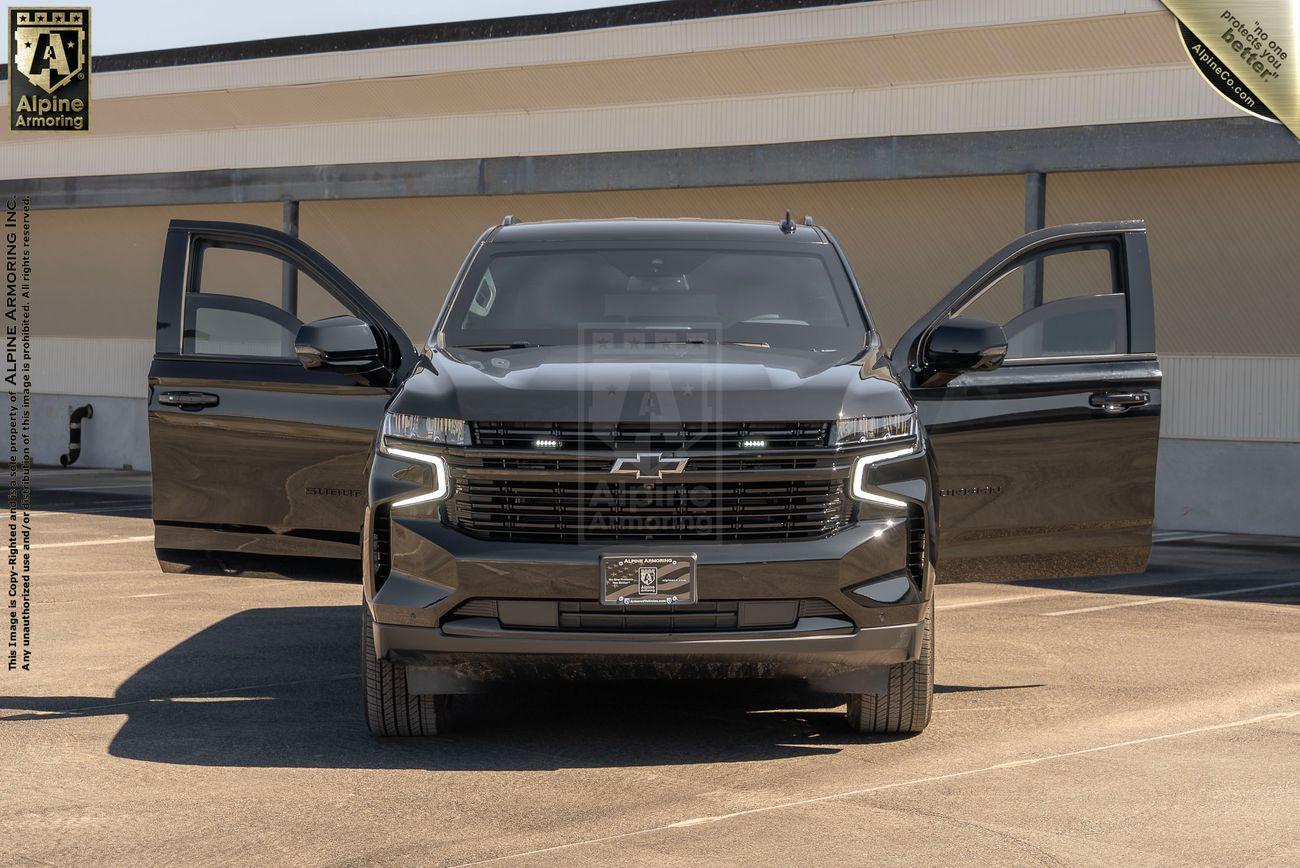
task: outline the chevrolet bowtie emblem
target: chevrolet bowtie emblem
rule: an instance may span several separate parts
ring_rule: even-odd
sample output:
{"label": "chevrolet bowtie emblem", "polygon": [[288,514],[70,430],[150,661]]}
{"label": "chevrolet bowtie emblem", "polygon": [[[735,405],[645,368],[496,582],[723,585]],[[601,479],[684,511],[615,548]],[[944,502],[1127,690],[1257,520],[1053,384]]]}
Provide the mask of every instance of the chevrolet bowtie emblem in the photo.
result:
{"label": "chevrolet bowtie emblem", "polygon": [[639,480],[650,479],[659,479],[668,474],[679,474],[683,472],[688,462],[688,458],[665,457],[659,453],[638,453],[636,457],[621,457],[616,460],[610,472],[613,475],[630,475]]}

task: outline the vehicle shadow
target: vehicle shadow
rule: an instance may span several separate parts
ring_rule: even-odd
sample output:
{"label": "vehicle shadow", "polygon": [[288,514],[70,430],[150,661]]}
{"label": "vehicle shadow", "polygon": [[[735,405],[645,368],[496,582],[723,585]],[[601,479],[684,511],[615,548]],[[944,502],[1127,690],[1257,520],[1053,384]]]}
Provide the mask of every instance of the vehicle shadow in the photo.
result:
{"label": "vehicle shadow", "polygon": [[50,487],[49,482],[33,486],[31,493],[31,507],[33,511],[58,512],[125,517],[149,517],[151,513],[151,493],[147,485],[125,486],[121,490],[106,491],[84,488],[68,488]]}
{"label": "vehicle shadow", "polygon": [[1224,534],[1162,543],[1153,547],[1147,570],[1138,574],[1040,580],[1020,580],[1010,583],[1019,586],[1101,593],[1116,598],[1113,602],[1124,602],[1124,598],[1181,598],[1300,605],[1300,538]]}
{"label": "vehicle shadow", "polygon": [[[377,740],[368,735],[361,713],[358,648],[359,612],[353,605],[253,609],[230,616],[161,654],[125,680],[112,696],[0,697],[0,722],[60,720],[93,716],[124,717],[107,750],[113,756],[150,762],[239,767],[416,768],[435,770],[523,770],[760,761],[838,752],[843,746],[872,740],[851,732],[843,720],[840,696],[812,693],[800,685],[766,682],[621,682],[552,684],[501,688],[485,694],[453,698],[451,730],[433,739]],[[939,692],[987,689],[963,686],[940,686]]]}

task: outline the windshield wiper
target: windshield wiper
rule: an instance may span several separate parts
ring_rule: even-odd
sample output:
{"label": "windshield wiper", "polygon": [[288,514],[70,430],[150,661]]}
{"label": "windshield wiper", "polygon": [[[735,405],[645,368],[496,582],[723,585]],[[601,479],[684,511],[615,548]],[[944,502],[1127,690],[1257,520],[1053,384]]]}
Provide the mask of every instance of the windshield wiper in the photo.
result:
{"label": "windshield wiper", "polygon": [[453,349],[465,349],[479,351],[495,351],[509,349],[534,348],[549,346],[541,344],[521,341],[517,342],[510,342],[492,343],[473,345],[458,345],[453,347]]}

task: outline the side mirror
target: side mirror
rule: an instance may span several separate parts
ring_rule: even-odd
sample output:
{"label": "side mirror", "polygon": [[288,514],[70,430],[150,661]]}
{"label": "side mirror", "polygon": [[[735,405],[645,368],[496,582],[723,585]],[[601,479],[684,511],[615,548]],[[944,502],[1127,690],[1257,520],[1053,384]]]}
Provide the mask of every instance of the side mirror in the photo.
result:
{"label": "side mirror", "polygon": [[923,366],[922,386],[942,386],[962,372],[970,370],[990,370],[998,367],[1004,359],[1007,351],[1007,339],[1001,325],[969,317],[953,317],[935,328],[930,334],[923,351],[921,362]]}
{"label": "side mirror", "polygon": [[305,369],[326,368],[349,374],[367,374],[383,368],[382,354],[374,331],[369,324],[353,316],[341,315],[318,320],[301,325],[295,336],[295,353]]}

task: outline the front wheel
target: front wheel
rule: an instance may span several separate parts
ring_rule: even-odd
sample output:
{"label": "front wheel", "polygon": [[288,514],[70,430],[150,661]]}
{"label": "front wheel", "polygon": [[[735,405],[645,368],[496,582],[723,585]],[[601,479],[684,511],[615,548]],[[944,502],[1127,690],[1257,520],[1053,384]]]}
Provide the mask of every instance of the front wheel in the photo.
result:
{"label": "front wheel", "polygon": [[931,720],[934,682],[934,602],[932,596],[927,614],[922,624],[922,644],[917,660],[890,666],[888,678],[888,692],[881,693],[852,694],[848,696],[846,714],[850,726],[860,732],[878,734],[920,733]]}
{"label": "front wheel", "polygon": [[368,605],[362,600],[361,645],[363,676],[363,702],[366,720],[372,734],[383,737],[435,735],[444,723],[447,697],[409,693],[405,665],[378,659],[375,652],[373,621]]}

